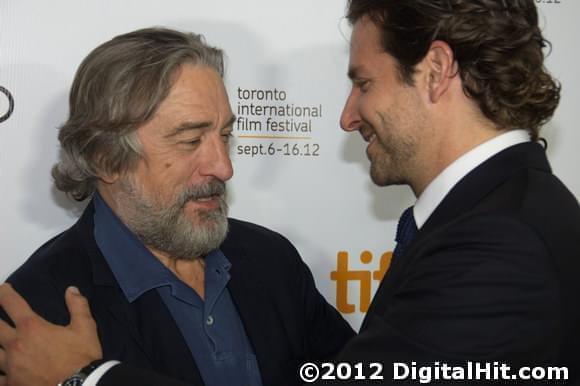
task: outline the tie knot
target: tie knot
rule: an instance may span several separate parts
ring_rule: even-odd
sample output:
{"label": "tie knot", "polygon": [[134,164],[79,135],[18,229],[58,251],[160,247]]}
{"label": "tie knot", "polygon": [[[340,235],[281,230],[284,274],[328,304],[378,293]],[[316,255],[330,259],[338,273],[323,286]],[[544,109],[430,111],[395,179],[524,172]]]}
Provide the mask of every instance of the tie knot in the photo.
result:
{"label": "tie knot", "polygon": [[417,227],[414,219],[413,212],[413,205],[404,211],[399,220],[397,227],[396,239],[397,243],[397,247],[396,254],[400,254],[405,247],[409,244],[414,237],[417,231]]}

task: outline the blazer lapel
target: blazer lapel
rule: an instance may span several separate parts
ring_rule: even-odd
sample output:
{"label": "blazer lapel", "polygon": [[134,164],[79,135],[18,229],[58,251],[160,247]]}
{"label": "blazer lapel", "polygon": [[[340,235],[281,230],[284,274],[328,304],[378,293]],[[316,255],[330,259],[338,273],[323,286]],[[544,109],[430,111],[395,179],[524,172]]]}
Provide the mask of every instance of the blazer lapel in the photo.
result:
{"label": "blazer lapel", "polygon": [[276,375],[275,363],[271,353],[275,352],[272,348],[269,332],[275,323],[265,311],[272,308],[266,306],[268,301],[265,288],[256,272],[252,263],[252,256],[247,256],[242,244],[231,232],[221,247],[222,251],[232,264],[230,271],[230,280],[228,284],[229,291],[239,313],[249,340],[253,347],[258,363],[263,382],[269,379],[274,379]]}
{"label": "blazer lapel", "polygon": [[417,242],[419,242],[421,236],[427,235],[439,226],[451,221],[473,207],[492,191],[509,178],[522,169],[534,169],[551,172],[550,167],[545,155],[545,151],[539,144],[530,142],[513,146],[493,156],[474,169],[455,185],[435,210],[418,233]]}
{"label": "blazer lapel", "polygon": [[382,314],[394,289],[398,286],[405,277],[405,273],[422,247],[424,241],[439,227],[452,221],[471,209],[493,190],[515,173],[523,169],[535,169],[550,172],[550,167],[545,155],[545,151],[539,144],[529,142],[510,147],[493,156],[478,166],[470,172],[454,186],[420,229],[405,254],[394,261],[387,272],[376,293],[361,326],[361,331],[366,328],[370,318],[376,314]]}

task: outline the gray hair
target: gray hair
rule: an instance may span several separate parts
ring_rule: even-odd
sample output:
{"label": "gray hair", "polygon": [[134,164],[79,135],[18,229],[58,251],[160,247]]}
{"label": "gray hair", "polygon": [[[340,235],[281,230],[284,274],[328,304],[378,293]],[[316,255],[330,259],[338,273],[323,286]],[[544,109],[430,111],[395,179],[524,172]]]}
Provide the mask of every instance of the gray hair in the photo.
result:
{"label": "gray hair", "polygon": [[70,91],[69,104],[69,119],[60,127],[58,136],[61,146],[61,159],[51,170],[57,188],[80,201],[90,196],[95,190],[98,177],[128,171],[134,168],[141,155],[141,147],[135,130],[151,119],[161,103],[167,96],[174,80],[174,75],[180,66],[186,63],[214,68],[223,78],[223,51],[206,44],[203,36],[164,28],[147,28],[120,35],[94,49],[83,61],[78,69]]}

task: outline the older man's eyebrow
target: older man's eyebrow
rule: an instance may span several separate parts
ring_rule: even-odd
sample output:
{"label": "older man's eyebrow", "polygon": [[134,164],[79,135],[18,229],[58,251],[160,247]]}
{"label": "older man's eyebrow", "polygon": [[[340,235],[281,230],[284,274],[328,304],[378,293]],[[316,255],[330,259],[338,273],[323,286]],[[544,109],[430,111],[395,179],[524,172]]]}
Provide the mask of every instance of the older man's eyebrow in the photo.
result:
{"label": "older man's eyebrow", "polygon": [[185,131],[196,130],[207,128],[212,126],[212,121],[201,121],[197,122],[193,121],[188,121],[182,123],[178,126],[173,129],[169,133],[165,135],[165,138],[169,138],[177,135]]}
{"label": "older man's eyebrow", "polygon": [[[164,136],[166,138],[170,138],[180,134],[186,131],[196,130],[200,130],[214,126],[212,121],[187,121],[182,123],[178,126],[173,129],[169,133]],[[234,114],[224,125],[222,129],[228,128],[233,126],[237,118]]]}
{"label": "older man's eyebrow", "polygon": [[235,115],[232,115],[231,117],[226,123],[223,127],[222,129],[233,127],[234,123],[236,122],[237,118]]}

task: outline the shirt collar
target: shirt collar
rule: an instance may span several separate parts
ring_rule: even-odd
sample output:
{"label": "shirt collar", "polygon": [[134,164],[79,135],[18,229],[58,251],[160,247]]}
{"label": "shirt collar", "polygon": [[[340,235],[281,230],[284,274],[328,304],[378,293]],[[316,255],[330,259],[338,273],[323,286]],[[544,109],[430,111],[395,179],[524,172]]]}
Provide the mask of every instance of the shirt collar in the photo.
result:
{"label": "shirt collar", "polygon": [[516,129],[499,135],[481,144],[464,154],[449,165],[431,182],[416,201],[413,211],[414,216],[418,229],[420,229],[437,207],[456,184],[471,171],[486,160],[505,149],[517,144],[527,142],[530,140],[528,132],[522,129]]}
{"label": "shirt collar", "polygon": [[[115,214],[97,192],[93,197],[95,210],[94,215],[94,234],[97,244],[114,275],[125,296],[129,302],[133,302],[144,293],[152,289],[164,286],[171,286],[173,295],[180,296],[181,281],[153,255],[137,237]],[[206,272],[210,269],[214,270],[221,269],[228,271],[230,267],[230,262],[220,250],[216,249],[206,256]]]}

